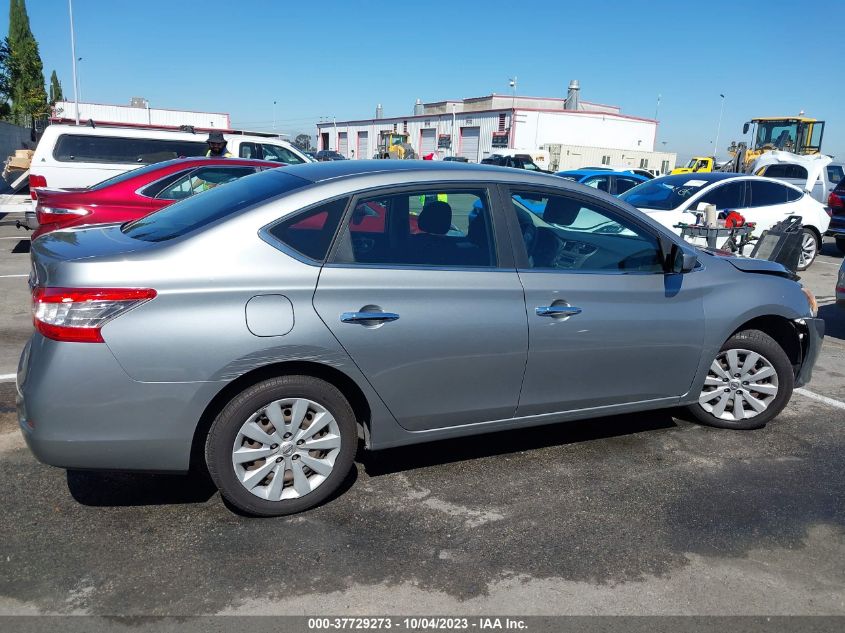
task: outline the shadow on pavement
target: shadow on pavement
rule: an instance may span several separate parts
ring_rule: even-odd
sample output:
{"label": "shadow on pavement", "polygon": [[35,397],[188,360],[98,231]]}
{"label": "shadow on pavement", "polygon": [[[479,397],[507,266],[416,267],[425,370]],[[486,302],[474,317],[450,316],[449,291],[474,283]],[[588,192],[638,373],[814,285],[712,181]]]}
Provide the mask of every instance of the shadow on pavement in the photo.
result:
{"label": "shadow on pavement", "polygon": [[662,429],[676,428],[677,424],[671,415],[679,413],[672,409],[591,419],[477,435],[372,452],[363,452],[359,456],[368,476],[376,476],[442,464],[567,444],[571,444]]}
{"label": "shadow on pavement", "polygon": [[73,498],[81,504],[91,506],[133,506],[202,503],[207,501],[216,493],[216,489],[208,476],[199,474],[177,475],[80,471],[68,470],[66,476],[68,488]]}

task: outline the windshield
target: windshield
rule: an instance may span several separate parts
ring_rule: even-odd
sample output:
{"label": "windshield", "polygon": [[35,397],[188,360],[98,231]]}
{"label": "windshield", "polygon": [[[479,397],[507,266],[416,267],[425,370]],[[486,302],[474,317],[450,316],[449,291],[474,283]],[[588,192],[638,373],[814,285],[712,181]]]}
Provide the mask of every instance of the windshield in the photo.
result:
{"label": "windshield", "polygon": [[638,208],[646,208],[660,210],[671,210],[680,206],[687,200],[709,185],[710,181],[695,178],[695,174],[685,174],[677,176],[669,176],[644,182],[620,195],[619,198]]}
{"label": "windshield", "polygon": [[168,166],[170,162],[164,163],[155,163],[125,172],[102,181],[88,188],[91,191],[97,191],[109,186],[111,186],[148,173],[160,170],[164,167]]}
{"label": "windshield", "polygon": [[158,242],[179,237],[229,215],[287,192],[306,186],[310,181],[286,174],[279,170],[268,170],[258,174],[240,179],[231,183],[191,197],[171,205],[157,212],[121,226],[122,232],[131,238],[145,241]]}
{"label": "windshield", "polygon": [[795,121],[782,120],[780,121],[758,121],[755,139],[754,149],[774,149],[790,151],[794,151],[798,137],[798,129],[799,123]]}

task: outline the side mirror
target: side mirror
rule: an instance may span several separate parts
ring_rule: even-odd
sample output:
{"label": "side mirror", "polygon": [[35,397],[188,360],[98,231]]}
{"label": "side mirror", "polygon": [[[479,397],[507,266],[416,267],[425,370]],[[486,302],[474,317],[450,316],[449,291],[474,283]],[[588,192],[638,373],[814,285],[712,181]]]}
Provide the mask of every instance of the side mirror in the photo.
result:
{"label": "side mirror", "polygon": [[695,254],[683,248],[677,244],[672,243],[668,250],[664,249],[666,254],[664,263],[666,272],[675,274],[692,272],[697,262],[697,258]]}
{"label": "side mirror", "polygon": [[743,134],[747,134],[749,130],[750,126],[749,122],[745,122],[743,126]]}

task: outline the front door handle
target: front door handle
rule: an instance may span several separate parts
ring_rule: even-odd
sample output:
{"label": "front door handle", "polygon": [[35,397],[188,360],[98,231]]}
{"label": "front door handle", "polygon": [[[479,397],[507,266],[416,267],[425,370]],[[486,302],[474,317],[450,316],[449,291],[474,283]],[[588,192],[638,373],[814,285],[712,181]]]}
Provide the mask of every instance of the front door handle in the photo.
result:
{"label": "front door handle", "polygon": [[340,317],[341,322],[346,323],[377,323],[396,321],[401,317],[398,314],[389,312],[343,312]]}
{"label": "front door handle", "polygon": [[564,305],[555,305],[551,306],[542,306],[534,308],[537,316],[558,318],[574,316],[581,313],[582,309],[577,307]]}

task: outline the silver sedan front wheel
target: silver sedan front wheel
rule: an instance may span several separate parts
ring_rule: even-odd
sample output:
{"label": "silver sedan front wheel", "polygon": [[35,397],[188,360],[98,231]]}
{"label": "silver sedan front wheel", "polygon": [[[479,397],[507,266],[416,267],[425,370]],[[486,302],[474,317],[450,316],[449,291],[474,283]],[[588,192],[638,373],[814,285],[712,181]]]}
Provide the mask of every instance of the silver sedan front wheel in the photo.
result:
{"label": "silver sedan front wheel", "polygon": [[275,401],[251,415],[238,432],[232,450],[232,464],[239,481],[251,494],[270,501],[299,498],[310,493],[323,483],[331,473],[341,446],[340,432],[334,417],[320,404],[304,398],[289,398]]}
{"label": "silver sedan front wheel", "polygon": [[778,393],[778,375],[772,363],[759,353],[744,349],[730,349],[719,354],[711,365],[698,402],[704,410],[719,419],[734,422],[753,418],[764,412],[775,399]]}
{"label": "silver sedan front wheel", "polygon": [[716,427],[741,430],[748,430],[763,427],[780,413],[789,401],[794,385],[795,376],[793,362],[787,354],[786,349],[796,353],[786,332],[782,332],[782,343],[775,340],[768,334],[759,330],[748,329],[737,332],[726,341],[711,363],[698,396],[688,407],[689,413],[701,423]]}

